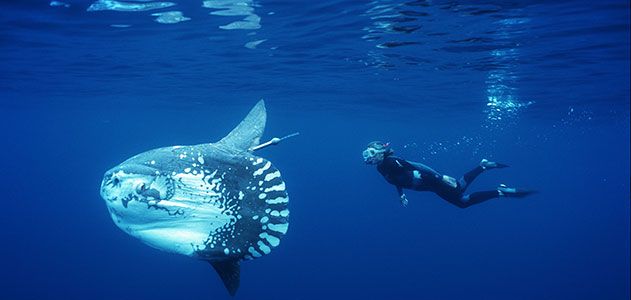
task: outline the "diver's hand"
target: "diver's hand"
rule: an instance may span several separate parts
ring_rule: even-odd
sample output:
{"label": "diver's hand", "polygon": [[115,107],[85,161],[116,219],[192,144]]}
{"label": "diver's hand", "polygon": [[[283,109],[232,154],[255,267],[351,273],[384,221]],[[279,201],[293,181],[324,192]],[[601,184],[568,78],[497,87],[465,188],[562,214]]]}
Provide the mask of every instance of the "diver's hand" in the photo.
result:
{"label": "diver's hand", "polygon": [[407,207],[408,203],[408,200],[405,194],[402,194],[400,197],[400,199],[402,206]]}

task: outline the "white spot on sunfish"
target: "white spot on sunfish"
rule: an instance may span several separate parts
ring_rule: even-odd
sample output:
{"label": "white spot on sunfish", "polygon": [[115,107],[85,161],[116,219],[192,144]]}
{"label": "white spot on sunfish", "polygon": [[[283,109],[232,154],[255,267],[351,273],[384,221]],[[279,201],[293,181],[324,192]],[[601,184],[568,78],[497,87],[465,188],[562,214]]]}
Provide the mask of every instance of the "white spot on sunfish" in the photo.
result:
{"label": "white spot on sunfish", "polygon": [[263,167],[255,171],[252,175],[257,176],[264,174],[262,173],[268,170],[267,169],[272,166],[272,163],[268,161]]}
{"label": "white spot on sunfish", "polygon": [[280,177],[281,175],[279,171],[275,171],[275,172],[267,174],[264,179],[266,181],[270,181],[275,178]]}
{"label": "white spot on sunfish", "polygon": [[283,217],[287,217],[289,214],[289,210],[284,210],[280,212],[280,215]]}
{"label": "white spot on sunfish", "polygon": [[184,171],[186,173],[190,173],[191,169],[192,168],[185,168]]}
{"label": "white spot on sunfish", "polygon": [[270,187],[264,190],[264,192],[279,191],[284,191],[286,187],[284,182],[281,183],[275,186]]}
{"label": "white spot on sunfish", "polygon": [[151,160],[150,163],[151,165],[155,165],[156,161],[155,163],[155,160]]}
{"label": "white spot on sunfish", "polygon": [[278,224],[274,224],[270,223],[269,225],[268,223],[268,228],[273,231],[275,231],[284,234],[287,232],[288,228],[288,224],[286,223]]}
{"label": "white spot on sunfish", "polygon": [[252,217],[253,220],[257,220],[259,217],[260,216],[256,215]]}
{"label": "white spot on sunfish", "polygon": [[259,158],[252,164],[257,165],[263,162],[263,159],[261,158]]}
{"label": "white spot on sunfish", "polygon": [[257,245],[258,245],[260,250],[265,254],[269,254],[271,251],[271,249],[266,245],[263,242],[259,241],[258,240]]}
{"label": "white spot on sunfish", "polygon": [[267,223],[269,219],[267,216],[265,216],[261,218],[260,222],[263,223]]}
{"label": "white spot on sunfish", "polygon": [[248,251],[253,257],[257,258],[263,256],[252,247],[250,247],[249,246]]}
{"label": "white spot on sunfish", "polygon": [[280,239],[267,233],[264,232],[260,234],[259,237],[264,239],[268,241],[271,246],[276,247],[279,245],[280,241]]}
{"label": "white spot on sunfish", "polygon": [[271,210],[271,215],[276,217],[280,216],[280,212],[275,210],[273,210],[272,212]]}
{"label": "white spot on sunfish", "polygon": [[198,158],[198,162],[203,165],[204,164],[204,160],[203,156],[199,156]]}
{"label": "white spot on sunfish", "polygon": [[262,199],[266,198],[267,195],[265,193],[261,193],[260,195],[259,193],[259,199],[261,199],[262,201]]}
{"label": "white spot on sunfish", "polygon": [[268,161],[264,166],[253,173],[253,176],[258,176],[263,174],[263,172],[264,172],[271,167],[271,162]]}
{"label": "white spot on sunfish", "polygon": [[227,248],[224,249],[224,254],[227,255],[230,253],[229,249]]}
{"label": "white spot on sunfish", "polygon": [[266,203],[271,204],[277,204],[286,203],[288,202],[288,198],[284,197],[277,197],[279,198],[271,199],[266,200]]}

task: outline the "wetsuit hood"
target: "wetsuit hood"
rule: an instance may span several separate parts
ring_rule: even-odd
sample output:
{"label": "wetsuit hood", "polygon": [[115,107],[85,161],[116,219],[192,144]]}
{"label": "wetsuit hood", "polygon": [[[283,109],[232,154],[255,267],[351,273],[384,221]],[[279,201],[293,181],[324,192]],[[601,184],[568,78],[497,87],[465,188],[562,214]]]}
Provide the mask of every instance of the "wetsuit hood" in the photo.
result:
{"label": "wetsuit hood", "polygon": [[383,162],[384,158],[394,153],[390,146],[390,143],[386,143],[379,141],[373,141],[367,145],[367,147],[362,153],[365,163],[375,165],[379,164]]}

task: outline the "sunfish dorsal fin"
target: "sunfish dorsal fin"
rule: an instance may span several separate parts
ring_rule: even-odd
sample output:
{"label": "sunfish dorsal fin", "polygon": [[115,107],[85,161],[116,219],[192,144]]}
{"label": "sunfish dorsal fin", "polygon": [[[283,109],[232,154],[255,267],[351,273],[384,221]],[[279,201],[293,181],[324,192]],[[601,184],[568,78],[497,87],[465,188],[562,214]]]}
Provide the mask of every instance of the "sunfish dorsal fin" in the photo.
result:
{"label": "sunfish dorsal fin", "polygon": [[226,136],[217,143],[224,146],[227,148],[240,151],[245,151],[259,144],[260,138],[262,137],[266,123],[266,111],[264,101],[260,100],[251,110],[247,116]]}

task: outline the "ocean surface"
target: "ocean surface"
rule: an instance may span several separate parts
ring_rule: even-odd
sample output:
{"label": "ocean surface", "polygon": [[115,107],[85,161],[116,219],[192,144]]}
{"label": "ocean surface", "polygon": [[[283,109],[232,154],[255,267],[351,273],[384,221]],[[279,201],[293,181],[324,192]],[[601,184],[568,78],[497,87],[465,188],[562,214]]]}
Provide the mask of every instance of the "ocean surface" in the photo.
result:
{"label": "ocean surface", "polygon": [[[354,0],[292,1],[275,0],[147,1],[0,1],[0,184],[2,215],[0,219],[0,299],[628,299],[630,274],[630,56],[629,1],[574,1]],[[264,257],[242,263],[240,290],[231,298],[209,263],[156,250],[116,228],[98,191],[105,171],[133,155],[157,147],[215,142],[227,134],[260,98],[266,101],[268,117],[265,139],[298,131],[301,135],[259,152],[282,172],[290,198],[290,227],[280,246]],[[524,199],[498,198],[461,210],[431,193],[407,191],[409,206],[401,207],[396,191],[375,169],[362,161],[361,151],[372,140],[389,141],[398,156],[424,163],[456,178],[485,158],[509,164],[510,168],[487,171],[468,190],[492,190],[500,183],[539,191]]]}

